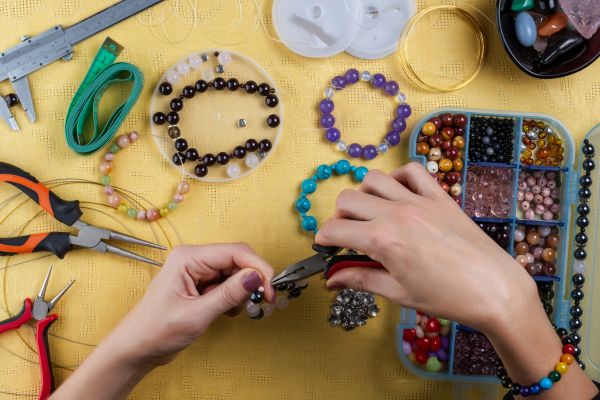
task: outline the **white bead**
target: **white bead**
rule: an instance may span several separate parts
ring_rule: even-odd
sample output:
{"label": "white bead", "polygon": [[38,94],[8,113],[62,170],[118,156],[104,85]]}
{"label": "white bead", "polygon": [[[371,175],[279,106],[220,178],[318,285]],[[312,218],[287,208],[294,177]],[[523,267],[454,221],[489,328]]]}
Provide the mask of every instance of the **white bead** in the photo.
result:
{"label": "white bead", "polygon": [[546,236],[550,235],[551,231],[551,227],[549,226],[541,226],[537,228],[537,230],[538,234],[542,237],[546,237]]}
{"label": "white bead", "polygon": [[208,68],[204,70],[203,69],[202,75],[204,80],[208,81],[212,81],[214,79],[215,75],[212,69]]}
{"label": "white bead", "polygon": [[246,304],[246,311],[249,317],[254,317],[258,315],[260,313],[261,307],[259,304],[254,303],[250,301],[249,300]]}
{"label": "white bead", "polygon": [[573,268],[575,273],[584,274],[585,272],[585,265],[583,261],[579,260],[575,260]]}
{"label": "white bead", "polygon": [[347,145],[343,140],[339,140],[336,145],[336,148],[340,151],[346,151],[347,147]]}
{"label": "white bead", "polygon": [[361,74],[361,79],[365,81],[370,81],[372,77],[371,73],[368,71],[363,71]]}
{"label": "white bead", "polygon": [[419,338],[423,338],[424,336],[424,332],[420,325],[416,325],[414,329],[415,329],[416,333],[416,336]]}
{"label": "white bead", "polygon": [[462,187],[459,183],[455,184],[450,187],[450,194],[453,196],[459,196],[462,192]]}
{"label": "white bead", "polygon": [[189,57],[188,62],[191,67],[192,68],[196,70],[200,69],[202,64],[202,60],[200,56],[198,55],[193,55]]}
{"label": "white bead", "polygon": [[177,71],[175,70],[171,70],[167,72],[167,81],[172,84],[175,84],[179,82],[181,78],[181,77]]}
{"label": "white bead", "polygon": [[183,61],[181,62],[179,62],[176,67],[178,73],[182,76],[187,75],[190,71],[190,65],[187,63]]}
{"label": "white bead", "polygon": [[288,297],[284,295],[282,296],[278,296],[275,304],[278,309],[283,309],[287,308],[289,304],[289,299],[287,298]]}
{"label": "white bead", "polygon": [[227,175],[232,178],[236,178],[240,176],[241,172],[240,166],[236,163],[230,163],[227,167],[226,172],[227,170]]}
{"label": "white bead", "polygon": [[326,87],[324,91],[324,96],[329,99],[331,99],[333,96],[335,92],[335,89],[332,87]]}
{"label": "white bead", "polygon": [[247,167],[252,169],[257,167],[258,166],[260,161],[258,157],[254,154],[250,153],[252,154],[247,154],[245,158],[245,163]]}
{"label": "white bead", "polygon": [[262,309],[265,317],[268,317],[272,315],[275,309],[275,306],[271,304],[267,303],[263,303],[261,306]]}
{"label": "white bead", "polygon": [[226,52],[220,52],[220,53],[217,59],[219,64],[224,65],[222,66],[229,64],[232,60],[230,53]]}
{"label": "white bead", "polygon": [[403,104],[406,103],[407,98],[405,94],[401,92],[399,92],[397,96],[396,94],[396,100],[399,104]]}
{"label": "white bead", "polygon": [[438,163],[435,161],[428,161],[426,165],[426,167],[429,173],[437,173],[439,169]]}
{"label": "white bead", "polygon": [[381,143],[378,147],[379,154],[380,153],[384,153],[388,151],[389,147],[387,143]]}

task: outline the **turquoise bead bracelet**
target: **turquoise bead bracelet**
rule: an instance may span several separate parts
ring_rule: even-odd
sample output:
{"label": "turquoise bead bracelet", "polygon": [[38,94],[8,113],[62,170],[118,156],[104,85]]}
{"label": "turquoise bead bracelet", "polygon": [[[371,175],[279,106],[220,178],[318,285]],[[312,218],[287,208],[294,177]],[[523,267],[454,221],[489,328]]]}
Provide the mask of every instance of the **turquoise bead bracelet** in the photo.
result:
{"label": "turquoise bead bracelet", "polygon": [[301,226],[303,230],[316,233],[318,230],[318,224],[315,217],[307,214],[311,207],[311,202],[307,196],[317,191],[318,181],[328,180],[333,174],[340,175],[351,175],[356,182],[362,182],[368,170],[365,166],[352,166],[348,160],[340,160],[335,163],[330,165],[324,164],[318,166],[316,172],[313,176],[302,181],[301,186],[301,193],[295,204],[295,208],[299,213],[301,220]]}

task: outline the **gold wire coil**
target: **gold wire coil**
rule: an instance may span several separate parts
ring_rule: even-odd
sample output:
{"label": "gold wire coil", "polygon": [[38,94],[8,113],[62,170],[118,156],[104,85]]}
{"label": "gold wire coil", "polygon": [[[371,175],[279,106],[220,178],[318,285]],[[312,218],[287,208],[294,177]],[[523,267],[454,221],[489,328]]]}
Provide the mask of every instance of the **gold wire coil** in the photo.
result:
{"label": "gold wire coil", "polygon": [[[401,66],[407,78],[415,85],[425,90],[436,92],[448,92],[460,89],[468,85],[474,81],[479,74],[483,66],[486,49],[485,37],[481,26],[473,15],[465,9],[458,6],[450,5],[440,5],[427,8],[414,15],[408,23],[401,35],[400,56],[400,60]],[[408,42],[411,34],[414,30],[415,25],[426,16],[439,11],[449,11],[456,12],[468,22],[476,33],[475,38],[477,45],[477,64],[470,75],[455,85],[449,86],[439,86],[426,82],[417,72],[408,54]]]}

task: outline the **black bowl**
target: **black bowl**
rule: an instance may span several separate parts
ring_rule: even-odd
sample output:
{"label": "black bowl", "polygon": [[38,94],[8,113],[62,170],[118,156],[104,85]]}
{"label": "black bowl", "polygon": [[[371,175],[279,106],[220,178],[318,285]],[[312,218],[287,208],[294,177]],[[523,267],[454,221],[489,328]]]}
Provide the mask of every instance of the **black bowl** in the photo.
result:
{"label": "black bowl", "polygon": [[571,59],[541,68],[536,65],[535,60],[538,54],[533,48],[527,48],[521,45],[516,37],[514,17],[515,13],[510,8],[513,0],[497,0],[497,24],[500,35],[506,50],[513,62],[522,70],[529,75],[538,78],[546,79],[563,77],[579,71],[585,68],[594,62],[600,55],[600,29],[591,38],[587,40],[584,49]]}

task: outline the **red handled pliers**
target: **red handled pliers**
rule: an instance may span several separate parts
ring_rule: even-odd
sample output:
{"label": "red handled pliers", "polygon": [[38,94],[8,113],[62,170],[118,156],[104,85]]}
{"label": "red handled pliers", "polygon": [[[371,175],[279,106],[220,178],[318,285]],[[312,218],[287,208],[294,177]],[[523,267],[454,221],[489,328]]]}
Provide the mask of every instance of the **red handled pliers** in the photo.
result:
{"label": "red handled pliers", "polygon": [[33,303],[30,298],[25,298],[23,307],[18,314],[11,318],[0,322],[0,333],[19,328],[32,319],[36,321],[35,332],[42,383],[38,399],[43,400],[48,398],[54,389],[54,385],[49,351],[48,346],[48,330],[52,323],[59,317],[55,314],[48,314],[58,301],[72,285],[75,281],[72,281],[65,287],[51,300],[47,302],[44,299],[52,268],[50,267],[39,292]]}
{"label": "red handled pliers", "polygon": [[284,271],[272,278],[271,283],[274,287],[284,289],[286,285],[300,281],[317,274],[323,273],[325,278],[328,279],[341,269],[354,267],[377,268],[383,268],[382,264],[373,260],[365,255],[361,255],[350,252],[347,254],[337,254],[343,249],[339,247],[331,247],[314,244],[313,249],[316,253],[314,255],[290,265]]}
{"label": "red handled pliers", "polygon": [[61,258],[75,247],[89,248],[102,253],[110,253],[158,266],[162,264],[132,252],[110,244],[104,241],[110,239],[158,249],[167,250],[164,246],[156,244],[131,236],[104,228],[88,224],[80,219],[83,214],[79,205],[79,201],[66,201],[56,195],[30,174],[11,164],[0,162],[0,182],[4,181],[14,186],[28,196],[50,215],[60,222],[77,229],[78,233],[74,235],[64,232],[43,233],[11,238],[0,238],[0,256],[45,251],[50,252]]}

